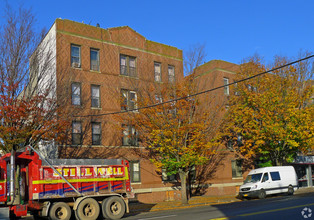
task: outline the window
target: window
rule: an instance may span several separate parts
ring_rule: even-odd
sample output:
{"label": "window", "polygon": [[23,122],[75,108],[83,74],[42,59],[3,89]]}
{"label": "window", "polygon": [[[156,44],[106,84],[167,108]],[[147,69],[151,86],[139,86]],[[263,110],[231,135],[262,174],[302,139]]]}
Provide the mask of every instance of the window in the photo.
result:
{"label": "window", "polygon": [[134,57],[124,55],[120,55],[120,74],[122,75],[136,77],[136,58]]}
{"label": "window", "polygon": [[131,125],[123,125],[123,132],[122,145],[125,146],[138,146],[138,135],[136,129]]}
{"label": "window", "polygon": [[233,160],[232,162],[231,160],[232,170],[232,178],[241,178],[242,176],[242,160]]}
{"label": "window", "polygon": [[154,62],[154,67],[155,77],[155,81],[157,82],[161,82],[161,63],[155,62]]}
{"label": "window", "polygon": [[130,178],[132,183],[136,183],[141,182],[140,173],[140,165],[139,161],[130,161],[129,165],[130,171]]}
{"label": "window", "polygon": [[175,67],[170,65],[168,65],[168,71],[169,83],[174,83],[175,79]]}
{"label": "window", "polygon": [[270,172],[271,177],[273,181],[276,181],[281,180],[279,172]]}
{"label": "window", "polygon": [[82,129],[81,122],[75,121],[73,121],[72,124],[72,144],[74,145],[78,145],[82,144]]}
{"label": "window", "polygon": [[101,143],[101,123],[99,122],[92,122],[92,145],[100,145]]}
{"label": "window", "polygon": [[91,88],[91,107],[100,108],[100,86],[96,85],[92,85]]}
{"label": "window", "polygon": [[224,88],[224,93],[225,95],[229,95],[229,88],[228,83],[229,85],[229,79],[227,78],[223,78],[225,87]]}
{"label": "window", "polygon": [[76,68],[80,68],[81,66],[80,46],[76,45],[73,45],[72,43],[71,48],[71,66]]}
{"label": "window", "polygon": [[99,71],[99,50],[95,49],[90,49],[90,69],[95,71]]}
{"label": "window", "polygon": [[167,170],[163,168],[162,171],[162,181],[167,181],[171,182],[172,181],[176,181],[176,175],[175,174],[169,175],[167,174]]}
{"label": "window", "polygon": [[265,182],[269,180],[269,178],[268,173],[264,173],[264,175],[262,181],[263,182]]}
{"label": "window", "polygon": [[72,105],[81,105],[81,87],[80,83],[72,83],[71,88],[72,86]]}
{"label": "window", "polygon": [[162,96],[160,95],[155,94],[155,97],[156,103],[162,103],[163,101]]}
{"label": "window", "polygon": [[137,102],[136,104],[137,99],[137,95],[135,91],[131,91],[123,89],[121,91],[121,110],[130,110],[137,109]]}
{"label": "window", "polygon": [[230,140],[227,140],[227,144],[226,144],[228,149],[231,151],[235,150],[234,149],[233,147],[233,143],[232,139],[228,139]]}

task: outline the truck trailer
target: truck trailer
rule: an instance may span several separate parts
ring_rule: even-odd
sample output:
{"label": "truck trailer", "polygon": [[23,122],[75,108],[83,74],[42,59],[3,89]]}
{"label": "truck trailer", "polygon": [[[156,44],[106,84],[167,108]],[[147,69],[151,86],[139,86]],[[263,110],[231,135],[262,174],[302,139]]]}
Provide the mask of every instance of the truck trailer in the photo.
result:
{"label": "truck trailer", "polygon": [[101,214],[106,219],[121,219],[125,213],[129,212],[128,203],[128,198],[132,197],[129,173],[129,164],[127,160],[117,159],[55,159],[47,160],[43,158],[32,147],[28,147],[20,152],[14,152],[3,155],[0,159],[0,217],[13,219],[11,218],[26,216],[29,211],[35,217],[47,217],[53,220],[69,220],[73,214],[77,219],[84,220],[93,220],[98,218]]}

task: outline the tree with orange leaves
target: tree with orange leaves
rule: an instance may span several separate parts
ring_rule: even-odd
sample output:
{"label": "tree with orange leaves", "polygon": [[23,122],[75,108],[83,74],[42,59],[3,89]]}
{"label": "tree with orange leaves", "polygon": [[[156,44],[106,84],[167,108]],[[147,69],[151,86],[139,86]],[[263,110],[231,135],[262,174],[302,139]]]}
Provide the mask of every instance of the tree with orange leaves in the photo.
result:
{"label": "tree with orange leaves", "polygon": [[[293,66],[288,66],[258,77],[237,84],[235,89],[236,93],[231,95],[230,100],[230,107],[224,121],[220,140],[226,144],[232,145],[234,149],[242,158],[262,161],[262,166],[273,165],[281,165],[292,161],[297,154],[302,152],[305,153],[313,147],[314,120],[313,122],[314,107],[312,102],[313,94],[313,75],[309,61],[304,61]],[[259,57],[253,57],[241,65],[241,70],[238,74],[238,79],[242,79],[263,72],[268,68],[260,61]],[[278,67],[288,63],[288,59],[283,57],[276,57],[274,63],[270,68]]]}
{"label": "tree with orange leaves", "polygon": [[[35,146],[40,140],[47,139],[57,139],[62,138],[63,129],[67,126],[67,122],[62,119],[62,107],[56,100],[56,95],[55,80],[51,72],[54,64],[52,63],[53,55],[49,49],[49,42],[41,42],[43,35],[35,32],[35,19],[30,10],[20,8],[17,13],[8,5],[5,10],[6,23],[1,25],[0,34],[0,139],[0,149],[3,154],[20,148],[30,144]],[[41,46],[36,50],[34,49],[39,45]]]}
{"label": "tree with orange leaves", "polygon": [[210,111],[205,108],[201,108],[198,97],[185,98],[177,100],[177,98],[186,97],[196,92],[194,74],[190,74],[183,82],[169,85],[162,85],[157,88],[156,86],[145,91],[140,91],[138,97],[138,107],[145,106],[155,105],[154,107],[141,109],[137,112],[121,116],[123,121],[133,125],[137,132],[141,145],[146,149],[150,159],[158,168],[166,170],[167,175],[179,174],[179,178],[181,183],[181,195],[182,203],[187,203],[187,178],[191,168],[200,165],[207,163],[211,155],[215,154],[215,147],[211,141],[216,126]]}

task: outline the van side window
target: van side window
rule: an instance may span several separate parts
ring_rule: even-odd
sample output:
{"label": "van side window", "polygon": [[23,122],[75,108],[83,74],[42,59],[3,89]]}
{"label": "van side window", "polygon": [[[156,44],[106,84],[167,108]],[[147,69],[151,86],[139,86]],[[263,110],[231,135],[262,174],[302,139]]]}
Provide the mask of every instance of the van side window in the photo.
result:
{"label": "van side window", "polygon": [[269,180],[269,178],[268,173],[264,173],[264,175],[262,181],[263,182],[265,182]]}
{"label": "van side window", "polygon": [[273,181],[276,181],[281,180],[279,172],[270,172],[271,177]]}

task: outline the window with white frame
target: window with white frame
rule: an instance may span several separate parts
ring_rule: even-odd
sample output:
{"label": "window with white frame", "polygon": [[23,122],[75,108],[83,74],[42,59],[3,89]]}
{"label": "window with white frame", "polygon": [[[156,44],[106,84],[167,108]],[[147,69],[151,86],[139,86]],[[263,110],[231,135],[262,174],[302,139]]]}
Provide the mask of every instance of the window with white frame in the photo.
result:
{"label": "window with white frame", "polygon": [[123,130],[122,145],[125,146],[138,146],[138,134],[134,126],[130,125],[123,125]]}
{"label": "window with white frame", "polygon": [[175,81],[175,67],[171,65],[168,65],[168,75],[169,79],[168,77],[169,83],[174,83]]}
{"label": "window with white frame", "polygon": [[224,82],[224,93],[225,95],[229,95],[229,84],[228,86],[229,82],[229,79],[227,78],[223,78]]}
{"label": "window with white frame", "polygon": [[73,121],[72,124],[72,144],[74,145],[78,145],[82,144],[82,126],[80,121]]}
{"label": "window with white frame", "polygon": [[140,162],[138,161],[130,161],[129,165],[130,171],[130,177],[131,183],[137,183],[141,182],[140,169]]}
{"label": "window with white frame", "polygon": [[233,160],[231,161],[232,169],[232,178],[241,178],[242,176],[242,160]]}
{"label": "window with white frame", "polygon": [[161,80],[161,63],[157,62],[154,62],[154,66],[155,80],[157,82],[161,82],[162,78]]}
{"label": "window with white frame", "polygon": [[80,68],[81,66],[81,47],[77,45],[71,44],[71,66],[76,68]]}
{"label": "window with white frame", "polygon": [[97,49],[92,49],[91,47],[90,52],[90,69],[94,71],[99,71],[99,50]]}
{"label": "window with white frame", "polygon": [[136,69],[136,57],[134,57],[120,54],[120,74],[123,75],[128,76],[135,77],[137,76]]}
{"label": "window with white frame", "polygon": [[72,105],[81,105],[81,84],[79,83],[74,82],[76,83],[72,83],[71,87],[73,88],[71,88],[72,94]]}
{"label": "window with white frame", "polygon": [[135,91],[125,90],[127,89],[122,89],[121,92],[121,110],[130,110],[137,109],[137,93]]}
{"label": "window with white frame", "polygon": [[100,86],[98,85],[91,85],[91,107],[100,108]]}
{"label": "window with white frame", "polygon": [[101,123],[99,122],[92,122],[92,145],[100,145],[101,143]]}

